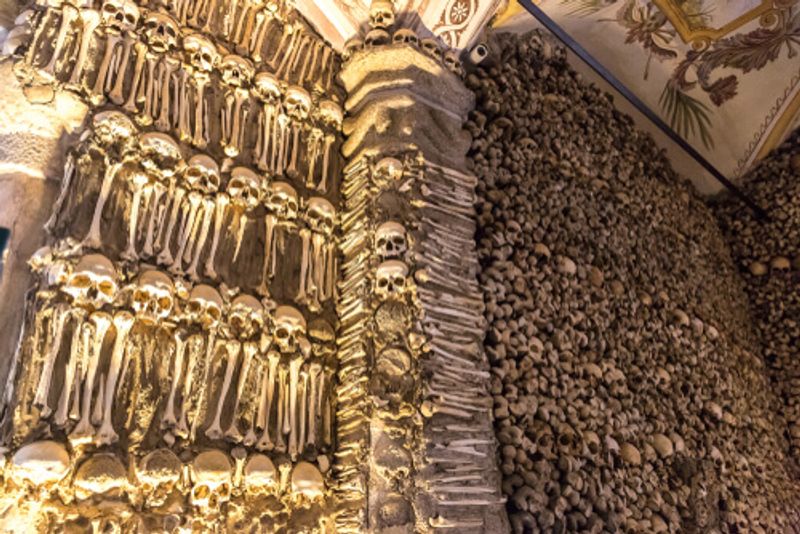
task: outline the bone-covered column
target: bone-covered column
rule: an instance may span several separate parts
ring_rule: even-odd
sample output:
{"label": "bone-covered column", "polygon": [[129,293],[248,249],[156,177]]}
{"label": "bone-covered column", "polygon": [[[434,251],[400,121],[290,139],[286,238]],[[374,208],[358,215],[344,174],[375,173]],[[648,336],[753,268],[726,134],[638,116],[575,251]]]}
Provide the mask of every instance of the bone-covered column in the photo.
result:
{"label": "bone-covered column", "polygon": [[[473,207],[476,180],[467,170],[465,155],[471,139],[461,128],[474,101],[459,77],[460,64],[444,61],[440,52],[418,48],[416,39],[398,40],[386,47],[381,39],[391,29],[372,22],[374,27],[366,39],[368,49],[352,50],[339,75],[347,91],[344,154],[348,161],[342,182],[342,273],[338,285],[338,312],[340,317],[336,471],[340,504],[336,527],[342,532],[400,530],[425,524],[428,529],[464,532],[508,532],[496,460],[496,445],[492,425],[488,365],[483,349],[482,297],[476,279],[478,264],[474,241],[475,219]],[[374,117],[383,117],[377,128]]]}

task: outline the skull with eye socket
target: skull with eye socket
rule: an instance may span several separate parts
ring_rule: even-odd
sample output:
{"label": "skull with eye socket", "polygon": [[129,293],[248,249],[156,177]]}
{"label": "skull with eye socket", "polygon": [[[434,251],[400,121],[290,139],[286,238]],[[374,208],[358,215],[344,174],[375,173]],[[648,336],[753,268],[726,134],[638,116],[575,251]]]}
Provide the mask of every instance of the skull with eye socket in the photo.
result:
{"label": "skull with eye socket", "polygon": [[458,52],[454,50],[449,50],[444,53],[443,60],[445,65],[451,72],[460,77],[463,77],[465,72],[461,61]]}
{"label": "skull with eye socket", "polygon": [[315,232],[329,237],[333,234],[336,216],[335,209],[331,203],[325,199],[320,197],[313,197],[308,200],[306,208],[306,221],[310,229]]}
{"label": "skull with eye socket", "polygon": [[227,191],[233,205],[241,209],[248,211],[255,209],[260,203],[262,199],[262,180],[256,173],[245,167],[237,167],[231,170],[230,179],[227,186]]}
{"label": "skull with eye socket", "polygon": [[92,128],[94,137],[100,146],[104,148],[110,158],[121,159],[136,148],[138,140],[138,129],[127,115],[121,112],[113,110],[98,112],[92,117]]}
{"label": "skull with eye socket", "polygon": [[252,63],[246,59],[236,55],[226,55],[221,60],[219,66],[223,82],[231,88],[244,88],[249,86],[254,74],[254,68]]}
{"label": "skull with eye socket", "polygon": [[223,299],[217,290],[210,286],[204,284],[200,284],[191,289],[185,311],[186,316],[190,322],[200,325],[202,329],[208,331],[213,329],[218,325],[222,315],[223,303]]}
{"label": "skull with eye socket", "polygon": [[273,340],[281,353],[286,354],[295,353],[305,341],[307,327],[305,319],[301,313],[296,308],[289,306],[280,306],[275,310],[274,323]]}
{"label": "skull with eye socket", "polygon": [[213,42],[201,34],[188,34],[183,41],[183,47],[187,61],[193,68],[195,74],[205,73],[206,75],[210,74],[220,61],[220,56]]}
{"label": "skull with eye socket", "polygon": [[261,101],[267,104],[274,105],[280,102],[282,93],[281,82],[274,74],[264,71],[256,74],[254,80],[254,93]]}
{"label": "skull with eye socket", "polygon": [[156,53],[161,54],[165,54],[176,47],[180,33],[179,24],[170,16],[164,13],[152,11],[145,16],[143,31],[151,50]]}
{"label": "skull with eye socket", "polygon": [[423,51],[429,56],[438,61],[442,61],[442,50],[440,45],[437,39],[433,38],[425,38],[420,41],[420,45]]}
{"label": "skull with eye socket", "polygon": [[263,307],[258,299],[250,295],[243,294],[238,296],[232,301],[228,321],[233,335],[241,341],[245,341],[253,339],[261,334],[264,326],[264,312]]}
{"label": "skull with eye socket", "polygon": [[101,14],[102,21],[106,32],[111,33],[122,33],[135,30],[136,26],[140,17],[140,12],[138,7],[134,1],[130,0],[106,0],[103,4]]}
{"label": "skull with eye socket", "polygon": [[74,304],[91,310],[99,309],[105,305],[112,303],[117,294],[119,278],[117,271],[113,263],[103,255],[97,254],[90,254],[82,257],[78,262],[61,290],[72,297]]}
{"label": "skull with eye socket", "polygon": [[157,132],[147,132],[141,136],[139,144],[141,155],[140,162],[147,174],[157,179],[164,181],[172,177],[183,169],[184,163],[180,148],[176,141],[169,135]]}
{"label": "skull with eye socket", "polygon": [[361,38],[357,37],[352,37],[345,43],[344,48],[342,55],[343,59],[347,61],[352,58],[355,53],[363,49],[365,44]]}
{"label": "skull with eye socket", "polygon": [[403,28],[396,30],[392,37],[392,43],[396,45],[409,45],[415,47],[419,47],[420,43],[419,37],[417,35],[413,30],[406,28]]}
{"label": "skull with eye socket", "polygon": [[181,460],[171,451],[163,448],[152,451],[143,457],[136,468],[136,477],[147,507],[158,507],[163,505],[180,480],[182,465]]}
{"label": "skull with eye socket", "polygon": [[152,326],[167,318],[172,311],[174,303],[174,286],[170,277],[160,271],[150,270],[142,273],[139,277],[133,292],[132,305],[138,320],[147,325]]}
{"label": "skull with eye socket", "polygon": [[376,295],[381,301],[402,299],[406,293],[407,287],[408,268],[404,262],[397,260],[386,260],[377,267],[374,290]]}
{"label": "skull with eye socket", "polygon": [[210,450],[199,453],[190,466],[189,470],[192,487],[190,494],[190,501],[193,506],[200,509],[202,513],[211,515],[219,512],[222,505],[230,500],[233,487],[232,465],[227,455],[217,450]]}
{"label": "skull with eye socket", "polygon": [[403,176],[404,168],[403,162],[395,158],[389,157],[384,157],[375,164],[373,173],[375,180],[381,183],[396,181],[400,180]]}
{"label": "skull with eye socket", "polygon": [[324,125],[335,131],[339,131],[341,130],[344,117],[342,108],[338,103],[332,100],[327,99],[320,101],[318,108],[318,116]]}
{"label": "skull with eye socket", "polygon": [[383,261],[391,259],[401,259],[407,250],[408,246],[405,228],[399,223],[393,221],[389,221],[379,226],[376,231],[375,236],[375,249],[378,256]]}
{"label": "skull with eye socket", "polygon": [[208,156],[203,154],[195,154],[189,161],[183,175],[184,180],[189,188],[200,192],[203,194],[209,195],[218,191],[220,184],[220,175],[218,166],[216,162]]}
{"label": "skull with eye socket", "polygon": [[373,0],[370,6],[370,22],[371,28],[376,29],[388,30],[395,24],[395,17],[394,6],[391,0]]}
{"label": "skull with eye socket", "polygon": [[266,196],[264,202],[268,211],[284,221],[290,221],[296,219],[299,211],[299,202],[297,192],[292,186],[285,182],[272,182],[267,188]]}

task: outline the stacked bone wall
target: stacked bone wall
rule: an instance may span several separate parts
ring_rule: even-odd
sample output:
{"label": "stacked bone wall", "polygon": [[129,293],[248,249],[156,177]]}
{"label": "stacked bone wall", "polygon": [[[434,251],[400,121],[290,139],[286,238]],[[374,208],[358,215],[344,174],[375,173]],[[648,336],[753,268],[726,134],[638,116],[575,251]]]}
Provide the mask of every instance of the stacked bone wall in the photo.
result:
{"label": "stacked bone wall", "polygon": [[87,528],[168,531],[178,527],[204,531],[327,529],[335,423],[336,317],[333,302],[337,265],[336,233],[342,93],[333,84],[340,57],[282,2],[190,2],[137,4],[130,0],[109,0],[82,5],[34,5],[18,18],[11,49],[14,73],[29,99],[70,93],[91,108],[86,131],[68,150],[61,186],[46,225],[48,244],[29,258],[36,283],[29,293],[19,349],[8,357],[11,369],[0,407],[4,459],[1,526],[9,528],[31,523],[40,531]]}
{"label": "stacked bone wall", "polygon": [[498,36],[493,61],[467,76],[467,85],[477,93],[476,109],[467,125],[474,137],[470,153],[479,182],[477,235],[489,333],[485,344],[492,368],[491,387],[503,485],[511,522],[515,532],[613,531],[648,532],[793,532],[800,528],[798,482],[787,458],[788,447],[736,269],[712,213],[673,172],[650,138],[635,129],[632,120],[615,110],[611,99],[567,67],[565,50],[537,32],[522,37]]}
{"label": "stacked bone wall", "polygon": [[787,141],[761,162],[743,180],[743,188],[746,194],[767,210],[770,216],[769,220],[758,220],[749,212],[729,199],[722,199],[716,207],[721,227],[730,245],[735,265],[743,278],[754,320],[764,350],[763,355],[769,369],[773,386],[782,401],[780,408],[788,426],[786,431],[796,458],[800,449],[800,342],[800,131],[796,131]]}

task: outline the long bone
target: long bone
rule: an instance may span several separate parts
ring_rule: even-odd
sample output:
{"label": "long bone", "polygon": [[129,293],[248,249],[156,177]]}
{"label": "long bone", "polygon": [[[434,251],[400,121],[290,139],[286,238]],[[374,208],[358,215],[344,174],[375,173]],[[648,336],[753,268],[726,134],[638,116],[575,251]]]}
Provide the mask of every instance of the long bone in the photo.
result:
{"label": "long bone", "polygon": [[173,261],[173,257],[171,251],[171,244],[173,232],[177,221],[178,214],[183,206],[183,199],[187,192],[183,187],[177,186],[175,190],[174,198],[172,198],[172,208],[168,223],[161,233],[159,249],[161,250],[156,260],[159,264],[166,265],[171,265]]}
{"label": "long bone", "polygon": [[299,431],[297,417],[298,385],[300,368],[303,363],[303,357],[298,355],[291,358],[289,364],[289,415],[288,419],[290,428],[288,448],[288,452],[293,460],[297,459]]}
{"label": "long bone", "polygon": [[169,131],[171,128],[171,120],[172,110],[170,104],[170,83],[174,74],[182,64],[180,62],[169,57],[166,55],[159,65],[159,79],[160,83],[159,100],[160,107],[158,117],[154,123],[157,129],[161,131]]}
{"label": "long bone", "polygon": [[324,45],[323,41],[316,40],[313,44],[313,51],[311,54],[307,55],[302,65],[298,79],[298,84],[303,85],[307,80],[307,78],[313,70],[317,62],[320,51]]}
{"label": "long bone", "polygon": [[145,240],[142,250],[144,257],[152,257],[154,254],[154,244],[157,228],[156,226],[162,212],[161,200],[167,190],[161,183],[157,182],[152,184],[153,190],[153,195],[147,225]]}
{"label": "long bone", "polygon": [[179,234],[179,246],[169,270],[173,274],[179,275],[183,274],[183,270],[181,266],[184,252],[190,236],[195,225],[195,221],[197,217],[199,208],[203,199],[202,195],[196,191],[190,191],[188,197],[189,204],[187,213],[185,219],[185,223],[182,234]]}
{"label": "long bone", "polygon": [[[231,422],[224,435],[227,439],[236,443],[241,442],[244,437],[238,427],[240,419],[246,424],[252,423],[254,410],[255,396],[253,392],[256,388],[260,378],[259,373],[260,364],[254,360],[259,350],[256,342],[244,342],[242,346],[242,361],[236,388],[233,407],[231,411],[232,415]],[[246,412],[240,417],[240,410]],[[252,434],[251,426],[248,433]]]}
{"label": "long bone", "polygon": [[68,39],[74,30],[73,25],[80,20],[80,14],[78,9],[67,3],[62,4],[62,16],[60,25],[53,50],[50,60],[42,70],[45,73],[51,76],[54,76],[56,64],[61,56]]}
{"label": "long bone", "polygon": [[270,168],[277,174],[283,174],[285,169],[286,155],[289,147],[288,140],[290,121],[289,117],[282,108],[278,108],[278,113],[275,117],[272,129],[271,160]]}
{"label": "long bone", "polygon": [[144,105],[142,111],[137,117],[138,122],[145,127],[152,124],[157,95],[157,86],[158,78],[156,68],[162,56],[152,54],[148,51],[145,57],[146,65],[146,74],[144,84]]}
{"label": "long bone", "polygon": [[261,54],[266,38],[273,23],[277,24],[277,19],[269,10],[261,9],[256,12],[254,26],[250,36],[250,40],[246,45],[251,56],[255,64],[260,64],[262,59]]}
{"label": "long bone", "polygon": [[322,367],[319,363],[315,362],[309,366],[309,374],[310,392],[308,398],[308,426],[307,443],[317,447],[317,410],[318,398],[321,393],[320,384],[320,376],[322,371]]}
{"label": "long bone", "polygon": [[306,141],[307,147],[308,168],[306,180],[306,187],[312,190],[315,186],[316,170],[316,165],[319,158],[322,147],[322,143],[324,138],[324,133],[318,126],[313,126],[310,131]]}
{"label": "long bone", "polygon": [[[182,389],[180,416],[176,433],[182,437],[190,437],[192,441],[194,437],[194,421],[198,420],[197,415],[203,410],[206,383],[200,383],[200,392],[193,394],[193,389],[196,377],[205,378],[208,367],[210,355],[215,344],[215,332],[211,330],[204,342],[204,336],[200,334],[191,335],[188,342],[188,360],[185,378]],[[190,418],[193,423],[191,427],[191,437],[189,422]]]}
{"label": "long bone", "polygon": [[171,429],[178,426],[178,416],[175,409],[178,386],[188,380],[188,372],[184,376],[184,362],[187,346],[187,340],[186,331],[177,328],[173,336],[175,343],[175,355],[172,370],[172,376],[170,389],[165,410],[160,423],[161,429]]}
{"label": "long bone", "polygon": [[263,430],[263,433],[255,447],[259,450],[271,451],[274,446],[270,434],[270,424],[275,388],[276,375],[280,358],[280,354],[276,351],[269,351],[267,355],[267,360],[268,364],[267,371],[264,376],[264,383],[262,387],[262,410],[260,411],[258,428]]}
{"label": "long bone", "polygon": [[122,35],[115,31],[113,32],[107,32],[106,46],[103,57],[100,64],[91,93],[91,98],[93,103],[98,104],[102,102],[104,94],[109,78],[111,62],[115,55],[117,46],[122,41]]}
{"label": "long bone", "polygon": [[198,233],[207,217],[209,209],[213,215],[214,204],[212,200],[206,197],[202,197],[198,211],[194,220],[190,235],[182,257],[182,262],[189,264],[193,259],[193,253],[198,237]]}
{"label": "long bone", "polygon": [[87,311],[83,308],[77,307],[70,310],[70,316],[73,323],[73,331],[70,346],[70,353],[64,373],[64,379],[56,411],[53,420],[55,424],[60,427],[65,425],[67,421],[69,413],[69,402],[71,394],[74,388],[74,383],[77,369],[83,347],[83,341],[84,331],[88,326],[85,322]]}
{"label": "long bone", "polygon": [[[285,47],[295,40],[298,32],[295,31],[295,26],[291,24],[284,24],[281,39],[272,58],[266,62],[273,72],[276,71],[276,61],[280,58],[286,59]],[[262,47],[258,45],[257,49],[260,50]],[[266,33],[266,26],[263,32]],[[264,36],[260,36],[262,41]]]}
{"label": "long bone", "polygon": [[298,450],[301,455],[303,453],[307,444],[306,440],[307,416],[309,396],[309,373],[305,368],[300,370],[299,388],[300,392],[299,421]]}
{"label": "long bone", "polygon": [[107,376],[105,383],[102,422],[96,436],[96,442],[101,445],[106,445],[116,442],[118,437],[112,426],[112,409],[116,393],[117,380],[119,375],[129,334],[134,322],[134,318],[132,314],[126,311],[120,311],[115,314],[113,320],[115,331],[115,338]]}
{"label": "long bone", "polygon": [[81,39],[77,58],[72,70],[70,77],[67,83],[69,87],[78,88],[84,71],[89,50],[94,37],[94,32],[100,24],[100,14],[95,10],[89,9],[81,10],[81,18],[83,25],[81,32]]}
{"label": "long bone", "polygon": [[40,408],[42,417],[48,417],[52,411],[48,403],[48,399],[54,371],[54,366],[62,345],[62,340],[66,321],[69,316],[69,307],[66,303],[56,304],[53,310],[50,322],[51,330],[49,337],[48,349],[45,354],[33,403]]}
{"label": "long bone", "polygon": [[[133,114],[138,112],[138,101],[144,90],[145,82],[143,76],[145,64],[148,53],[147,45],[139,41],[133,46],[136,53],[136,59],[128,97],[122,106],[124,110],[129,113]],[[119,105],[120,103],[123,81],[119,76],[112,91],[110,97],[115,104]]]}
{"label": "long bone", "polygon": [[[288,65],[285,74],[288,79],[296,69],[301,58],[308,47],[313,45],[314,38],[309,35],[304,35],[297,49],[293,51],[293,56]],[[298,84],[302,83],[302,79],[297,79]],[[306,54],[305,58],[309,58],[309,54]]]}
{"label": "long bone", "polygon": [[210,80],[208,76],[193,76],[195,103],[195,110],[194,127],[192,140],[192,144],[201,149],[205,148],[209,140],[207,127],[208,115],[208,103],[206,100],[205,92]]}
{"label": "long bone", "polygon": [[232,93],[226,96],[223,111],[222,122],[225,134],[223,140],[225,154],[230,157],[234,157],[238,155],[242,147],[244,120],[247,114],[247,106],[244,104],[248,102],[249,93],[240,89],[235,89]]}
{"label": "long bone", "polygon": [[80,345],[80,350],[77,352],[78,356],[76,368],[75,378],[72,383],[72,390],[70,394],[72,398],[68,414],[68,418],[76,421],[80,418],[81,388],[86,376],[92,348],[92,336],[95,328],[89,320],[83,322],[81,330]]}
{"label": "long bone", "polygon": [[277,216],[268,212],[265,216],[265,236],[264,259],[262,276],[262,280],[257,292],[262,295],[267,295],[269,292],[269,282],[274,273],[272,258],[276,255],[275,246],[274,231],[278,220]]}
{"label": "long bone", "polygon": [[235,20],[239,5],[239,0],[230,0],[224,4],[225,12],[222,21],[222,35],[224,39],[233,41],[234,31],[236,25]]}
{"label": "long bone", "polygon": [[101,227],[101,218],[104,207],[110,194],[114,179],[116,175],[122,167],[124,163],[117,163],[106,166],[106,168],[99,195],[88,233],[82,242],[83,246],[89,248],[96,249],[100,248],[102,244]]}
{"label": "long bone", "polygon": [[56,2],[48,3],[42,14],[35,14],[33,19],[36,29],[23,59],[24,64],[31,66],[35,63],[37,59],[36,54],[41,51],[42,39],[47,38],[49,33],[49,28],[55,18],[61,15],[62,11],[61,7],[64,1],[58,0]]}
{"label": "long bone", "polygon": [[204,201],[204,210],[202,224],[199,238],[196,243],[195,248],[194,255],[190,265],[186,273],[189,278],[196,281],[200,278],[197,271],[201,254],[206,242],[211,225],[211,221],[214,216],[216,210],[215,208],[216,204],[214,199],[207,197]]}
{"label": "long bone", "polygon": [[226,213],[227,208],[230,202],[229,196],[225,193],[217,193],[216,198],[214,228],[214,233],[211,248],[206,259],[204,271],[209,278],[213,279],[217,279],[218,275],[215,270],[214,264],[217,250]]}
{"label": "long bone", "polygon": [[138,261],[138,255],[136,251],[136,232],[138,225],[138,218],[142,193],[145,186],[148,182],[147,176],[138,172],[134,172],[132,176],[131,183],[133,190],[133,195],[130,206],[130,211],[128,229],[129,233],[127,247],[119,256],[130,261]]}
{"label": "long bone", "polygon": [[276,76],[281,79],[285,78],[284,70],[289,66],[294,59],[297,48],[296,48],[298,39],[303,32],[299,29],[299,26],[294,26],[294,29],[291,34],[291,38],[289,41],[287,49],[282,56],[277,56],[283,58],[275,71]]}
{"label": "long bone", "polygon": [[309,251],[312,232],[306,228],[302,228],[299,232],[302,242],[302,253],[300,266],[299,287],[295,299],[298,303],[305,303],[306,299],[308,298],[307,291],[309,268]]}
{"label": "long bone", "polygon": [[119,56],[119,67],[115,69],[113,74],[114,78],[114,83],[108,95],[109,100],[116,105],[122,105],[125,100],[123,94],[123,90],[131,53],[131,50],[137,50],[137,63],[138,65],[139,42],[135,33],[129,31],[124,34],[122,52]]}
{"label": "long bone", "polygon": [[[288,155],[284,154],[284,163],[280,164],[280,168],[286,168],[288,173],[295,174],[297,171],[297,161],[300,148],[300,134],[304,127],[304,121],[308,118],[311,107],[311,96],[306,90],[298,86],[294,86],[287,89],[284,102],[288,115],[291,120],[291,147],[288,151],[289,162],[287,167],[285,161]],[[286,146],[283,150],[287,150]]]}
{"label": "long bone", "polygon": [[240,342],[232,340],[225,342],[225,348],[227,355],[225,362],[226,369],[223,383],[221,387],[217,401],[215,416],[210,426],[206,429],[205,434],[208,438],[216,440],[223,437],[223,432],[221,426],[221,421],[222,413],[225,402],[231,383],[233,375],[242,346]]}
{"label": "long bone", "polygon": [[286,452],[286,444],[284,436],[286,412],[287,388],[287,383],[288,370],[284,364],[278,368],[278,396],[276,420],[276,431],[274,449],[277,453],[282,453]]}
{"label": "long bone", "polygon": [[103,414],[102,412],[106,396],[105,393],[105,373],[100,373],[98,380],[97,393],[94,402],[90,419],[91,424],[95,427],[101,424]]}
{"label": "long bone", "polygon": [[80,419],[69,436],[70,441],[77,443],[82,443],[91,438],[95,431],[90,420],[92,409],[92,395],[95,383],[95,379],[100,360],[103,341],[112,323],[112,317],[104,312],[95,311],[90,315],[89,320],[94,328],[91,339],[86,366],[83,370],[83,389],[80,403],[81,412]]}
{"label": "long bone", "polygon": [[229,12],[232,16],[231,28],[229,40],[235,43],[239,48],[245,48],[250,39],[250,33],[252,30],[254,16],[259,7],[254,0],[245,0],[238,15],[232,8]]}

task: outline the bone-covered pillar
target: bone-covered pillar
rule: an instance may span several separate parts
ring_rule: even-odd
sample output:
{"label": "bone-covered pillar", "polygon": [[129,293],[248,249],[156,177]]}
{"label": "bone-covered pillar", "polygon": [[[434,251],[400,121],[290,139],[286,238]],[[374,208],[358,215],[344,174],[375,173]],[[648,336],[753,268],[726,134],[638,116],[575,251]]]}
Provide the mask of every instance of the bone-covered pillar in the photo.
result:
{"label": "bone-covered pillar", "polygon": [[496,461],[496,445],[492,427],[488,365],[482,348],[483,304],[476,278],[474,191],[477,179],[468,172],[465,157],[471,139],[461,128],[474,98],[462,83],[460,64],[453,53],[442,53],[433,41],[420,42],[409,30],[392,31],[392,16],[375,12],[371,31],[362,39],[349,42],[340,78],[347,91],[344,154],[348,161],[342,184],[342,271],[339,286],[339,334],[338,449],[335,465],[339,496],[337,527],[340,532],[508,532]]}

